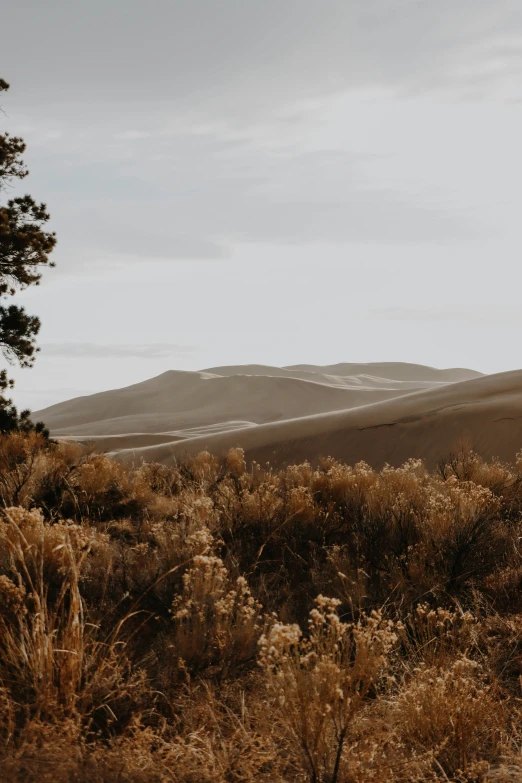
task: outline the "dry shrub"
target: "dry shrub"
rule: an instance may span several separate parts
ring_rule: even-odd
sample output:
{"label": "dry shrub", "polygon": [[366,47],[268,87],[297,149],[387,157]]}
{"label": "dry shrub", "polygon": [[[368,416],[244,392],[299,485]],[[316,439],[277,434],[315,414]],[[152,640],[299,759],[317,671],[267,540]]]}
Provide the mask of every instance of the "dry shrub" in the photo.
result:
{"label": "dry shrub", "polygon": [[225,458],[225,467],[230,476],[234,478],[240,478],[245,472],[246,466],[244,450],[240,448],[231,448]]}
{"label": "dry shrub", "polygon": [[142,514],[147,506],[152,506],[159,501],[144,477],[137,471],[130,472],[113,460],[77,444],[47,442],[38,434],[14,433],[0,437],[0,497],[5,505],[40,506],[48,516],[72,517],[77,521],[88,518],[94,521]]}
{"label": "dry shrub", "polygon": [[0,523],[0,541],[2,545],[0,552],[0,562],[7,573],[23,574],[23,578],[33,590],[37,580],[43,581],[47,590],[58,587],[75,566],[80,574],[88,558],[93,555],[99,557],[108,544],[108,537],[92,528],[61,520],[52,525],[47,525],[41,512],[35,509],[30,511],[17,507],[9,507],[4,510]]}
{"label": "dry shrub", "polygon": [[509,693],[520,699],[522,692],[522,616],[518,614],[502,617],[498,615],[486,617],[480,627],[479,645],[490,670],[502,687],[507,689]]}
{"label": "dry shrub", "polygon": [[113,564],[110,574],[109,590],[112,594],[112,602],[117,595],[123,600],[126,596],[139,601],[141,610],[147,608],[166,616],[170,608],[173,594],[179,592],[184,571],[189,567],[194,557],[213,553],[218,543],[211,532],[212,524],[211,515],[212,505],[208,498],[196,497],[194,493],[183,493],[176,501],[172,512],[175,517],[144,521],[138,526],[128,519],[108,524],[107,529],[112,544]]}
{"label": "dry shrub", "polygon": [[455,780],[459,774],[481,769],[484,762],[497,761],[502,752],[505,728],[504,708],[493,687],[489,684],[479,664],[465,657],[461,657],[445,668],[422,665],[413,671],[411,678],[399,692],[391,704],[389,718],[395,727],[399,740],[413,752],[433,761],[435,771],[441,772],[446,779]]}
{"label": "dry shrub", "polygon": [[303,638],[299,626],[275,623],[260,641],[260,663],[265,673],[268,687],[274,698],[273,706],[297,753],[301,755],[303,769],[307,770],[311,783],[334,783],[338,780],[346,737],[352,721],[387,662],[387,656],[396,638],[390,622],[384,621],[377,613],[356,623],[342,623],[337,613],[338,601],[320,596],[316,599],[316,607],[311,611],[307,638]]}
{"label": "dry shrub", "polygon": [[104,455],[92,453],[86,456],[69,475],[62,500],[61,509],[62,514],[79,518],[88,518],[92,520],[108,520],[132,515],[139,516],[148,505],[153,503],[154,497],[150,487],[142,480],[139,472],[130,473],[121,465]]}
{"label": "dry shrub", "polygon": [[82,779],[78,774],[82,765],[82,743],[80,727],[75,720],[65,720],[59,723],[36,719],[29,720],[15,742],[11,741],[0,749],[0,783],[67,783]]}
{"label": "dry shrub", "polygon": [[154,494],[163,497],[171,498],[177,495],[183,489],[183,483],[178,469],[159,463],[143,463],[138,470],[140,477],[146,485],[148,485]]}
{"label": "dry shrub", "polygon": [[45,453],[49,454],[53,448],[40,434],[34,433],[25,434],[20,432],[14,432],[0,437],[0,498],[3,505],[17,505],[31,502],[36,478],[43,462],[45,461]]}
{"label": "dry shrub", "polygon": [[45,526],[40,514],[19,509],[8,509],[0,526],[0,546],[7,555],[9,575],[1,574],[0,582],[0,682],[4,684],[3,703],[9,705],[9,738],[13,736],[15,728],[27,720],[55,720],[80,716],[86,731],[107,726],[116,721],[126,720],[129,709],[139,701],[139,693],[144,687],[144,676],[140,671],[130,672],[124,646],[118,638],[119,626],[113,630],[111,638],[102,641],[97,638],[97,629],[86,621],[84,603],[80,590],[80,575],[83,563],[90,553],[88,538],[79,527],[63,525]]}
{"label": "dry shrub", "polygon": [[406,658],[407,666],[416,665],[437,666],[441,667],[452,664],[457,656],[468,653],[471,647],[476,647],[479,625],[477,619],[469,612],[453,611],[442,608],[432,609],[426,603],[416,607],[415,611],[398,624],[397,629],[402,645],[401,655]]}
{"label": "dry shrub", "polygon": [[500,507],[499,501],[489,489],[468,481],[459,482],[454,478],[448,480],[444,486],[444,493],[433,493],[430,499],[431,508],[435,524],[431,525],[430,534],[431,554],[437,574],[443,577],[444,583],[449,589],[454,590],[464,583],[486,576],[504,561],[509,548],[509,537],[507,531],[498,519]]}
{"label": "dry shrub", "polygon": [[168,649],[177,664],[193,672],[210,667],[216,667],[221,673],[230,673],[231,669],[254,658],[260,633],[260,606],[252,596],[244,577],[240,577],[232,584],[227,570],[220,559],[214,556],[198,555],[193,560],[193,566],[183,574],[183,590],[172,602],[173,632],[168,637]]}

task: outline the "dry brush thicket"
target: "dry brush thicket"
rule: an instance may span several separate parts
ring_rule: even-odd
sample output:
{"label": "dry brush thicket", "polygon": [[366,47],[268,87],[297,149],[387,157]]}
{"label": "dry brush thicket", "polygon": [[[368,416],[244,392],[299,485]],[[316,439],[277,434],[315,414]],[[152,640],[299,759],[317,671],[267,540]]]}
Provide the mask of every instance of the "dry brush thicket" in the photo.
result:
{"label": "dry brush thicket", "polygon": [[11,434],[0,440],[0,780],[5,782],[100,783],[197,783],[235,781],[334,783],[522,780],[522,458],[512,465],[483,461],[469,450],[447,458],[432,475],[417,461],[376,472],[363,463],[350,467],[326,458],[316,470],[306,463],[278,471],[245,464],[241,450],[232,450],[222,462],[205,453],[176,468],[150,463],[131,469],[80,447],[45,443],[38,435]]}

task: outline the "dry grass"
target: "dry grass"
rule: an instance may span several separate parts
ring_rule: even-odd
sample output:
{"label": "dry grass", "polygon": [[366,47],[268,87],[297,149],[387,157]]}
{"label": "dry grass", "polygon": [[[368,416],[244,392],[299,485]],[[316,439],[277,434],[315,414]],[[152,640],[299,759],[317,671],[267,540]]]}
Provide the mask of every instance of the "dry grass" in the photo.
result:
{"label": "dry grass", "polygon": [[514,465],[484,462],[470,451],[452,456],[430,475],[418,461],[376,472],[363,463],[351,467],[326,459],[317,471],[305,463],[279,472],[246,466],[241,450],[232,450],[222,462],[205,453],[177,468],[149,464],[130,470],[99,454],[73,446],[47,445],[36,435],[1,437],[0,443],[0,781],[52,783],[280,782],[338,783],[515,780],[522,776],[522,458]]}

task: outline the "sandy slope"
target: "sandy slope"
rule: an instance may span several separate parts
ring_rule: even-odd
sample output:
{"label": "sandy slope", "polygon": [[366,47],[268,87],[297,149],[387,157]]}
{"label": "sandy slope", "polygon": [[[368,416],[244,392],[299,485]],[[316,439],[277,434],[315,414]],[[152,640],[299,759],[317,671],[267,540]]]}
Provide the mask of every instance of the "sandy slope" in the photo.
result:
{"label": "sandy slope", "polygon": [[456,382],[482,376],[474,370],[455,368],[442,370],[422,365],[403,363],[386,363],[354,364],[343,363],[335,365],[324,366],[306,365],[295,365],[281,368],[262,365],[218,366],[203,371],[222,376],[232,376],[240,374],[260,376],[289,377],[348,388],[369,389],[375,388],[401,390],[428,388],[438,384]]}
{"label": "sandy slope", "polygon": [[[402,365],[395,369],[378,365],[377,370],[388,369],[394,377],[390,379],[371,375],[333,375],[309,368],[298,370],[247,365],[233,368],[216,368],[212,371],[192,372],[170,371],[144,382],[127,387],[78,398],[36,412],[35,417],[44,421],[54,434],[82,436],[123,435],[130,433],[154,433],[179,432],[222,424],[224,429],[230,429],[230,423],[239,421],[247,424],[259,424],[359,406],[401,395],[409,391],[443,384],[448,372]],[[410,379],[414,373],[431,378]],[[364,369],[371,370],[373,365],[365,365]],[[355,366],[345,365],[351,371]],[[341,372],[344,366],[336,367]]]}
{"label": "sandy slope", "polygon": [[[301,365],[283,368],[254,365],[212,368],[198,372],[170,371],[138,384],[67,401],[35,413],[36,419],[45,421],[54,436],[83,441],[93,441],[103,450],[132,456],[166,460],[208,447],[219,454],[231,445],[243,445],[254,459],[282,463],[329,454],[351,460],[363,458],[373,463],[386,460],[393,461],[415,455],[431,457],[433,449],[446,449],[448,437],[454,441],[462,429],[460,422],[472,414],[468,411],[459,413],[455,421],[447,422],[451,406],[483,406],[491,395],[489,378],[465,369],[439,370],[429,367],[399,363],[343,364],[320,367]],[[473,430],[478,425],[465,423]]]}
{"label": "sandy slope", "polygon": [[309,371],[338,376],[374,376],[381,378],[405,382],[439,382],[454,383],[479,377],[483,374],[476,371],[462,368],[439,369],[424,365],[396,362],[384,362],[380,363],[341,363],[333,365],[321,366],[301,364],[283,368],[292,373],[296,372]]}
{"label": "sandy slope", "polygon": [[60,436],[60,440],[65,441],[70,441],[90,445],[94,442],[99,450],[106,452],[118,451],[130,448],[138,448],[174,442],[183,439],[172,433],[167,434],[151,433],[130,433],[122,435],[101,435],[93,437],[89,436],[85,437],[79,436]]}
{"label": "sandy slope", "polygon": [[232,446],[240,445],[245,448],[248,458],[277,465],[305,460],[316,461],[319,457],[328,455],[351,462],[365,460],[378,468],[386,462],[397,465],[411,457],[421,457],[432,467],[442,457],[466,442],[487,457],[496,456],[510,460],[522,446],[522,370],[474,379],[406,395],[364,407],[268,424],[247,430],[201,437],[183,442],[121,452],[122,459],[138,460],[143,458],[168,462],[189,453],[196,453],[206,448],[219,455]]}

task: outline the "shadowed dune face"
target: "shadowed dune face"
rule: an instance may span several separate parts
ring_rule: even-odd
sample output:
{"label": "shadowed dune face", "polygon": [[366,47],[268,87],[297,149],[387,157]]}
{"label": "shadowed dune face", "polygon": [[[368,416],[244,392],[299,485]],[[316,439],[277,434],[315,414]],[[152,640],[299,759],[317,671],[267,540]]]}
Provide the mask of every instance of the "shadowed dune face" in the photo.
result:
{"label": "shadowed dune face", "polygon": [[249,459],[280,465],[329,455],[351,462],[363,459],[377,467],[386,462],[395,464],[415,455],[432,463],[465,440],[485,454],[512,457],[519,445],[516,423],[522,383],[516,372],[487,377],[466,369],[438,370],[430,367],[400,363],[373,364],[341,364],[322,367],[303,365],[281,368],[254,365],[209,368],[200,372],[170,371],[141,383],[61,403],[34,414],[45,421],[54,436],[86,442],[94,441],[100,449],[120,454],[122,459],[171,461],[207,448],[219,455],[232,446],[243,446]]}

